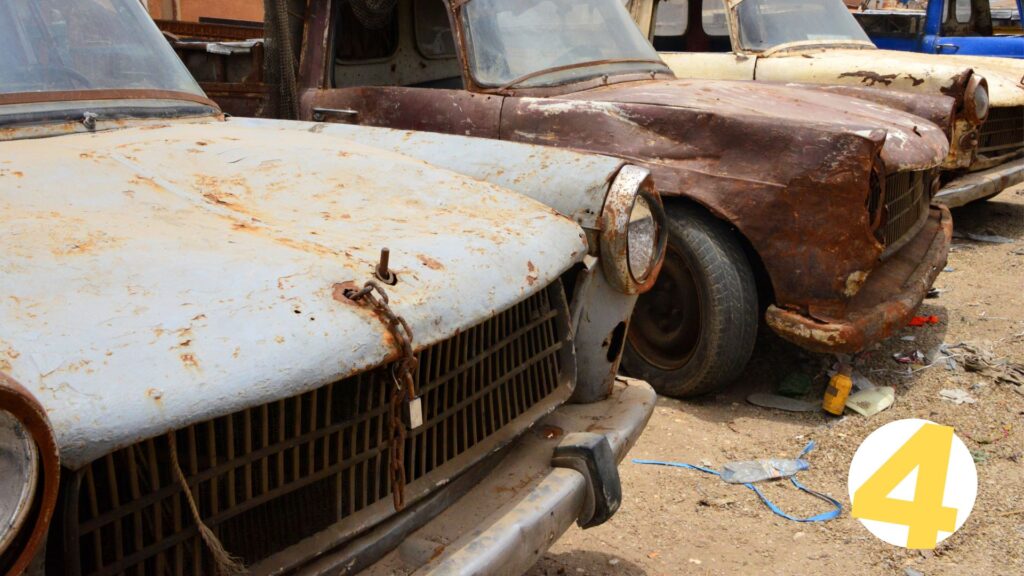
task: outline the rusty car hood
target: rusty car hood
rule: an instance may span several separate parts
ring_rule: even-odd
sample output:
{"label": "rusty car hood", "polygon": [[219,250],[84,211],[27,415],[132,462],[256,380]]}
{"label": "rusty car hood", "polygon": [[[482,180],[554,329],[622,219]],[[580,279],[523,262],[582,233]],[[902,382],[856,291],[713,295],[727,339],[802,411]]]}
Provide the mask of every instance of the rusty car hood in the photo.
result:
{"label": "rusty car hood", "polygon": [[611,104],[608,111],[613,114],[628,108],[630,104],[703,111],[716,116],[755,117],[761,120],[777,121],[779,125],[795,124],[816,126],[824,133],[850,133],[866,137],[879,130],[887,134],[882,152],[882,159],[890,169],[909,169],[930,168],[941,162],[948,152],[948,142],[942,130],[931,122],[919,117],[861,99],[789,86],[738,81],[673,79],[661,81],[647,81],[616,84],[567,95],[561,98],[589,101],[599,107]]}
{"label": "rusty car hood", "polygon": [[391,339],[377,316],[337,295],[337,283],[369,281],[381,247],[388,246],[399,283],[387,289],[394,309],[410,322],[418,348],[452,336],[545,287],[586,254],[588,244],[579,226],[536,201],[405,156],[308,131],[275,131],[218,121],[203,121],[0,143],[0,279],[0,369],[32,391],[46,408],[59,440],[63,464],[75,469],[116,448],[196,422],[307,391],[382,363],[392,356]]}
{"label": "rusty car hood", "polygon": [[927,54],[879,49],[822,49],[779,53],[765,57],[759,57],[757,68],[757,80],[826,83],[848,83],[854,81],[862,85],[893,88],[905,91],[916,91],[927,94],[934,94],[949,89],[964,70],[971,69],[985,77],[988,82],[991,102],[994,107],[1024,106],[1024,61],[1007,58]]}

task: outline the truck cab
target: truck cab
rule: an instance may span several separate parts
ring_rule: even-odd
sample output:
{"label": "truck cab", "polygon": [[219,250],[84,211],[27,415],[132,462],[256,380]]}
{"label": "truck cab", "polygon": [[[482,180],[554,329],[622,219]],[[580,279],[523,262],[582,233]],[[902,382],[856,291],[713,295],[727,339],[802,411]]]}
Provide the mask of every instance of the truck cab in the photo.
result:
{"label": "truck cab", "polygon": [[929,0],[924,10],[891,9],[887,10],[867,9],[853,13],[857,20],[879,48],[934,54],[947,54],[1002,57],[1024,59],[1024,29],[1021,25],[1022,0]]}

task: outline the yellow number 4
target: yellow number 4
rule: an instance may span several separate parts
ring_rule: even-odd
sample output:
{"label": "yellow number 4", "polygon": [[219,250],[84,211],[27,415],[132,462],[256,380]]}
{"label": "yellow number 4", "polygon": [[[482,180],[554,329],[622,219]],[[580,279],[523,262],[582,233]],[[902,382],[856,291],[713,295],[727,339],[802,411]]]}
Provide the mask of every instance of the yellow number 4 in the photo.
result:
{"label": "yellow number 4", "polygon": [[[952,427],[926,423],[854,493],[852,517],[909,526],[907,549],[932,549],[936,547],[939,531],[954,532],[956,525],[957,509],[943,506],[943,500],[954,431]],[[918,472],[913,502],[889,498],[889,493],[916,468]]]}

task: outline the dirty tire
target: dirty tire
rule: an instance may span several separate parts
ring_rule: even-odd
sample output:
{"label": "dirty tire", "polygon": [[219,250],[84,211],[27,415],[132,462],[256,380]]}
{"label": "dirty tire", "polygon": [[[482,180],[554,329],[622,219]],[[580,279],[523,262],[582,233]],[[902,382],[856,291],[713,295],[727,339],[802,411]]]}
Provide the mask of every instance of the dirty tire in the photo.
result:
{"label": "dirty tire", "polygon": [[699,207],[671,204],[666,207],[668,218],[669,246],[665,265],[653,290],[641,296],[633,315],[622,363],[626,373],[648,380],[659,394],[675,397],[691,397],[711,392],[731,382],[743,371],[753,351],[759,321],[758,292],[752,268],[735,231]]}

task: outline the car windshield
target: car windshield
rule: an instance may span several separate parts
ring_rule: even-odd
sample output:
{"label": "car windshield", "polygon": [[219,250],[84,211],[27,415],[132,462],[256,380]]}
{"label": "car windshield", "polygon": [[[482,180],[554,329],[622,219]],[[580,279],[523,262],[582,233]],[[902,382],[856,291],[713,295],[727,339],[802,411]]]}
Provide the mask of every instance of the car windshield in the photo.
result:
{"label": "car windshield", "polygon": [[871,43],[869,38],[841,0],[742,0],[738,6],[740,40],[744,48],[753,51],[765,51],[785,44],[800,43],[825,45],[832,44]]}
{"label": "car windshield", "polygon": [[470,0],[463,8],[463,21],[466,28],[468,59],[472,74],[478,83],[487,86],[504,86],[533,87],[558,85],[603,75],[637,72],[668,72],[655,51],[630,18],[620,0]]}
{"label": "car windshield", "polygon": [[91,98],[89,91],[132,90],[160,90],[202,96],[202,91],[161,34],[138,0],[1,0],[0,5],[0,96],[15,94],[34,94],[77,91],[67,99],[84,100]]}

